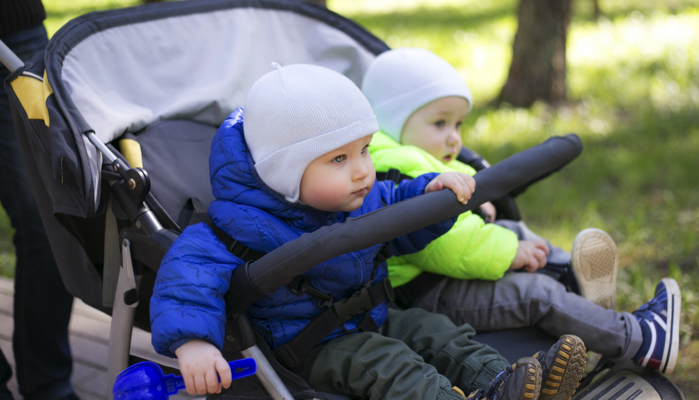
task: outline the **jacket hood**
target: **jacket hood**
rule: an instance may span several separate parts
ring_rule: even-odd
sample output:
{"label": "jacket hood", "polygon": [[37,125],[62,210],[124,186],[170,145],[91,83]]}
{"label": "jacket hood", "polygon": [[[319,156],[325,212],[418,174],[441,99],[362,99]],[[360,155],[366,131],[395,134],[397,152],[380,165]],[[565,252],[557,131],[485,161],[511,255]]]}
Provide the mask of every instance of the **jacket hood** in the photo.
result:
{"label": "jacket hood", "polygon": [[290,225],[303,230],[313,230],[326,225],[344,221],[347,215],[342,212],[326,212],[298,203],[290,203],[281,194],[277,193],[264,183],[256,171],[252,157],[244,138],[244,130],[243,107],[237,109],[229,115],[218,130],[212,142],[209,164],[210,176],[213,194],[216,199],[209,208],[209,215],[215,220],[223,205],[230,202],[240,205],[249,206],[262,210],[284,221]]}

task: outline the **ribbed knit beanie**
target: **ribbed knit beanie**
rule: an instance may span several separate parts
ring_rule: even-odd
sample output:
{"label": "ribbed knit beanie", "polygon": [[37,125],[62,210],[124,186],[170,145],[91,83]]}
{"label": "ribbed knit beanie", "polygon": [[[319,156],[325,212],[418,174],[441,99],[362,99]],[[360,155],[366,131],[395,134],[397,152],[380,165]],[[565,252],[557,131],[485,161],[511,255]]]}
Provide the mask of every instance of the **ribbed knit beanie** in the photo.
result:
{"label": "ribbed knit beanie", "polygon": [[454,67],[445,60],[426,49],[410,48],[400,48],[382,53],[371,63],[363,79],[362,86],[362,91],[369,101],[377,118],[381,131],[387,134],[400,143],[401,135],[404,126],[409,117],[421,107],[437,99],[449,96],[457,96],[465,98],[469,104],[469,112],[472,106],[472,96],[469,88]]}
{"label": "ribbed knit beanie", "polygon": [[276,69],[266,74],[253,85],[246,99],[244,122],[244,136],[259,176],[267,185],[293,203],[298,201],[300,182],[306,168],[316,158],[365,136],[375,133],[379,128],[370,104],[360,90],[351,80],[337,72],[320,66],[297,64],[281,67],[275,65]]}

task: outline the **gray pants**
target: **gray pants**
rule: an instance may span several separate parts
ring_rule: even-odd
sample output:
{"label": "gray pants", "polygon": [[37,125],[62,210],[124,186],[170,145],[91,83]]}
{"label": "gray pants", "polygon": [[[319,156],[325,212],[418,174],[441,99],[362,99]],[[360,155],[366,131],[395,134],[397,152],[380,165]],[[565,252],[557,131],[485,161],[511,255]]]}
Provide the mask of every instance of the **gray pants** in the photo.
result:
{"label": "gray pants", "polygon": [[426,312],[420,309],[410,309],[405,311],[389,310],[388,319],[381,328],[381,333],[363,332],[348,335],[317,346],[304,358],[303,363],[292,371],[307,381],[314,389],[331,393],[338,393],[370,400],[411,399],[435,399],[462,398],[450,389],[455,385],[467,393],[487,385],[497,374],[508,366],[508,362],[493,349],[483,344],[470,340],[475,334],[474,329],[467,325],[457,326],[445,316]]}
{"label": "gray pants", "polygon": [[414,300],[412,306],[448,316],[456,324],[468,323],[480,332],[532,326],[536,326],[556,337],[565,334],[574,334],[581,338],[588,349],[620,361],[630,360],[640,348],[642,341],[641,328],[635,317],[628,313],[621,313],[603,308],[576,294],[568,292],[561,283],[544,274],[521,272],[507,272],[500,280],[494,281],[472,280],[460,280],[446,277],[430,290]]}

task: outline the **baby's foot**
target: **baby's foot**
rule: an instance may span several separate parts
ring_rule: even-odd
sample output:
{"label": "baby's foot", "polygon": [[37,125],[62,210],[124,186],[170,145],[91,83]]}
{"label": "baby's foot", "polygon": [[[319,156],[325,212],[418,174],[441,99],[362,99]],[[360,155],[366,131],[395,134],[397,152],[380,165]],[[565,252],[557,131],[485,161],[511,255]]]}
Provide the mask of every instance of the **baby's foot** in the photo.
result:
{"label": "baby's foot", "polygon": [[639,366],[655,369],[664,374],[669,374],[673,372],[678,357],[679,337],[679,321],[681,306],[681,295],[679,286],[673,278],[664,278],[655,288],[655,297],[632,313],[640,324],[643,337],[642,345],[632,360]]}
{"label": "baby's foot", "polygon": [[586,350],[583,342],[579,337],[572,335],[564,335],[546,352],[543,351],[539,352],[534,356],[540,363],[542,371],[542,380],[540,400],[568,400],[575,392],[578,386],[583,373],[586,362]]}
{"label": "baby's foot", "polygon": [[506,369],[496,376],[486,388],[480,389],[472,392],[465,400],[535,400],[539,398],[541,384],[542,370],[538,361],[532,357],[525,357],[520,359],[514,364]]}
{"label": "baby's foot", "polygon": [[574,240],[571,253],[571,263],[581,296],[605,308],[614,309],[616,305],[616,282],[618,266],[618,251],[614,240],[604,231],[594,228],[589,228],[580,232]]}

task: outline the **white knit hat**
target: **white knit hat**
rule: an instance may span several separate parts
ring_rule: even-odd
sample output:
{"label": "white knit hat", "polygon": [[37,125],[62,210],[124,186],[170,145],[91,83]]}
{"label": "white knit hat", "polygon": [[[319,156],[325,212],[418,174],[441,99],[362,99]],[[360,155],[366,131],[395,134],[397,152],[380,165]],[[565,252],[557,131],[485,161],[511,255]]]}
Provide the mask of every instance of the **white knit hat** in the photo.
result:
{"label": "white knit hat", "polygon": [[332,70],[314,65],[297,64],[283,67],[275,65],[276,69],[260,78],[251,89],[245,102],[244,135],[258,174],[267,185],[293,203],[298,201],[300,182],[307,166],[318,157],[367,135],[375,133],[379,128],[369,103],[357,86],[346,77]]}
{"label": "white knit hat", "polygon": [[399,142],[404,125],[407,120],[416,110],[430,102],[448,96],[457,96],[465,98],[468,102],[470,112],[472,105],[472,96],[469,88],[454,67],[445,60],[426,49],[410,48],[400,48],[382,53],[371,63],[363,79],[362,90],[372,106],[381,130]]}

